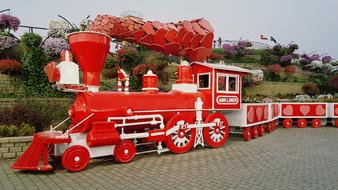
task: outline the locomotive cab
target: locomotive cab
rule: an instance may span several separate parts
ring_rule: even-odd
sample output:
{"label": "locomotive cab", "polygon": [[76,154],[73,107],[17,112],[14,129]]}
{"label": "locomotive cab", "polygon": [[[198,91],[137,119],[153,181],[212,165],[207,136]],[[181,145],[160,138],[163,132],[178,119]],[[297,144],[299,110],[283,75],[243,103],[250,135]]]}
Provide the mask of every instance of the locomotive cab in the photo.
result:
{"label": "locomotive cab", "polygon": [[203,93],[208,101],[211,101],[206,105],[210,105],[210,107],[204,109],[221,110],[236,110],[240,109],[241,105],[241,90],[242,80],[245,75],[252,72],[249,70],[238,67],[223,64],[219,64],[196,62],[194,62],[189,65],[192,67],[193,77],[193,83],[197,85],[197,90]]}

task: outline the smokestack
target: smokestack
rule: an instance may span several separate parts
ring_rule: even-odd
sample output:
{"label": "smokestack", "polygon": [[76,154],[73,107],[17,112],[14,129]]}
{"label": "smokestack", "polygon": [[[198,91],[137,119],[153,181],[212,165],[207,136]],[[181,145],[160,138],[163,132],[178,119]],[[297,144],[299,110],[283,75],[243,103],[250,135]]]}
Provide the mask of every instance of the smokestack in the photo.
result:
{"label": "smokestack", "polygon": [[94,32],[89,32],[78,32],[72,33],[68,36],[69,40],[70,49],[74,54],[77,61],[80,67],[83,72],[83,83],[88,86],[88,89],[92,91],[98,91],[100,84],[100,73],[105,59],[109,51],[111,38],[105,34]]}

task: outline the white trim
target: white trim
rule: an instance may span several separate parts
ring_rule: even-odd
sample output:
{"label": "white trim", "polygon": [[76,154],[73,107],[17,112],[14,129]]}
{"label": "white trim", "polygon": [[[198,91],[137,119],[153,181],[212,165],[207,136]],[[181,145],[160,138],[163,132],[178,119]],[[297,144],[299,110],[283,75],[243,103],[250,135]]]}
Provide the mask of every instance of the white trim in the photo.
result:
{"label": "white trim", "polygon": [[215,86],[215,69],[212,69],[212,109],[215,109],[215,88],[214,90]]}
{"label": "white trim", "polygon": [[[210,72],[206,73],[198,73],[197,76],[197,87],[199,90],[203,90],[210,89],[210,83],[211,85],[210,78]],[[208,75],[208,79],[209,77],[208,82],[208,87],[206,88],[200,88],[199,77],[200,76],[202,75]]]}
{"label": "white trim", "polygon": [[[217,81],[216,86],[216,92],[219,93],[236,94],[240,93],[239,92],[239,75],[232,74],[218,73],[217,72],[217,77],[214,79]],[[224,90],[219,90],[218,85],[218,78],[221,77],[225,77],[226,83],[226,88],[225,92]],[[234,77],[236,80],[236,87],[235,85],[236,90],[234,91],[229,91],[229,77]]]}
{"label": "white trim", "polygon": [[208,63],[196,62],[192,62],[190,65],[196,64],[210,68],[222,70],[237,72],[246,73],[252,73],[252,71],[250,70],[239,67],[234,66],[230,65],[220,64]]}

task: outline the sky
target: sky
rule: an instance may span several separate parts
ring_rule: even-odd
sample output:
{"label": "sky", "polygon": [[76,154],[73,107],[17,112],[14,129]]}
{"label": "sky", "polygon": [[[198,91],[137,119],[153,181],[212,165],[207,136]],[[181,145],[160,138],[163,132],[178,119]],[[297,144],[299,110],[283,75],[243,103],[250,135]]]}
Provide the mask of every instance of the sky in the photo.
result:
{"label": "sky", "polygon": [[[109,14],[115,16],[119,16],[124,12],[128,10],[133,10],[142,13],[145,20],[157,20],[161,22],[167,22],[193,19],[203,17],[211,23],[215,30],[215,38],[221,37],[224,40],[239,40],[239,39],[264,42],[259,39],[260,34],[264,34],[268,36],[273,36],[281,45],[286,45],[292,42],[297,43],[300,47],[299,53],[309,53],[314,52],[320,54],[326,54],[338,59],[337,37],[338,33],[338,0],[165,0],[67,0],[0,0],[0,10],[9,8],[11,14],[20,18],[23,25],[27,25],[43,27],[47,27],[49,19],[57,19],[58,15],[62,15],[73,23],[77,24],[90,14],[92,20],[99,14]],[[19,31],[18,35],[27,30],[25,29]],[[272,45],[274,42],[267,42]]]}

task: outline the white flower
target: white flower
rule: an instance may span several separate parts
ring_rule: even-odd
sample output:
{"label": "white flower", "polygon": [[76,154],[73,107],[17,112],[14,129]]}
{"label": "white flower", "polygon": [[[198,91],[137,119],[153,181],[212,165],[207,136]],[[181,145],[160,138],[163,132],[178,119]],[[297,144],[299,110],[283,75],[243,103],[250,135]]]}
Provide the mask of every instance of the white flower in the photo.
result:
{"label": "white flower", "polygon": [[85,19],[81,20],[81,21],[79,25],[80,30],[83,31],[87,30],[89,26],[91,23],[92,22],[88,19]]}
{"label": "white flower", "polygon": [[252,70],[252,80],[255,82],[259,82],[263,81],[264,76],[264,72],[261,70]]}
{"label": "white flower", "polygon": [[66,21],[62,20],[50,20],[48,26],[48,35],[54,38],[64,38],[67,33],[71,30],[71,26],[69,26],[69,25]]}

